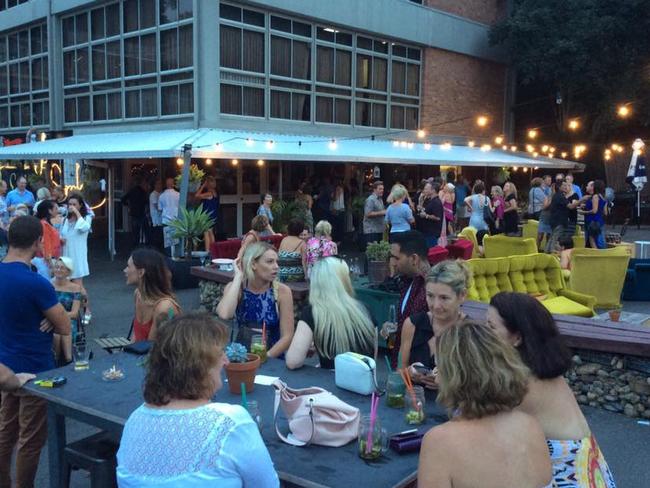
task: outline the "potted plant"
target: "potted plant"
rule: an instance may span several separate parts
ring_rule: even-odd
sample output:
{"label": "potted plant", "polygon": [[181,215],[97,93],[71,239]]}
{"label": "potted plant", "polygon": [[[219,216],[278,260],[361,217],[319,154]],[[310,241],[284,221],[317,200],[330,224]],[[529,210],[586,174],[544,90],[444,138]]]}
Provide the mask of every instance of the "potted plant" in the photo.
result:
{"label": "potted plant", "polygon": [[244,383],[246,388],[246,392],[249,393],[253,391],[256,372],[260,364],[260,356],[247,352],[246,347],[239,343],[232,343],[227,345],[225,351],[229,364],[225,365],[226,374],[228,381],[230,392],[234,394],[241,394],[241,384]]}
{"label": "potted plant", "polygon": [[369,243],[366,250],[366,254],[368,261],[368,278],[370,282],[375,283],[383,282],[389,273],[388,262],[390,255],[390,244],[386,241],[382,240],[382,241]]}
{"label": "potted plant", "polygon": [[169,264],[172,274],[172,281],[174,288],[179,289],[190,288],[194,288],[198,286],[198,278],[192,276],[190,272],[191,266],[200,264],[200,260],[198,256],[194,263],[192,257],[192,251],[202,240],[206,231],[213,227],[214,221],[206,211],[204,211],[201,204],[198,208],[189,210],[181,207],[179,216],[168,224],[173,230],[173,237],[183,239],[185,246],[185,254],[184,259],[170,259]]}
{"label": "potted plant", "polygon": [[[205,172],[199,168],[197,164],[191,164],[189,174],[189,182],[188,191],[194,193],[197,191],[202,181],[205,176]],[[181,185],[182,173],[175,177],[176,188],[180,188]]]}

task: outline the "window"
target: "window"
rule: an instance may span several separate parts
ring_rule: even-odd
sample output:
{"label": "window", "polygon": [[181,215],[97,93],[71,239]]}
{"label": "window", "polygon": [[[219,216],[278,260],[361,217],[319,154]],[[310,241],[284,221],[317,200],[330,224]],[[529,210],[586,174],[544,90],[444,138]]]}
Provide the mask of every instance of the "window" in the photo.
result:
{"label": "window", "polygon": [[[25,128],[49,125],[49,88],[47,31],[46,24],[42,23],[0,36],[0,128]],[[79,76],[83,79],[87,74],[87,58],[79,62]]]}
{"label": "window", "polygon": [[[192,0],[124,0],[63,18],[62,23],[64,102],[65,123],[94,122],[139,118],[181,115],[193,112],[193,39]],[[155,2],[158,2],[158,17]]]}
{"label": "window", "polygon": [[2,11],[16,6],[27,2],[29,0],[0,0],[0,11]]}

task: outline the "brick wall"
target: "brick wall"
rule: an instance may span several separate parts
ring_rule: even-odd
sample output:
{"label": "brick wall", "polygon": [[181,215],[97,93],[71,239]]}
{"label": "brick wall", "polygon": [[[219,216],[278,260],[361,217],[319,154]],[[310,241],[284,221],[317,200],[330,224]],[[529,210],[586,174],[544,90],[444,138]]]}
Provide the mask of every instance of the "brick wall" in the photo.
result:
{"label": "brick wall", "polygon": [[[460,54],[433,48],[426,48],[424,55],[424,67],[422,81],[420,125],[432,135],[455,135],[473,137],[490,136],[502,131],[504,116],[503,112],[506,83],[506,66]],[[463,121],[447,123],[452,120],[475,115],[485,113],[490,115],[490,124],[484,131],[478,128],[473,117]]]}
{"label": "brick wall", "polygon": [[505,17],[507,10],[507,0],[424,0],[424,5],[456,15],[487,24],[492,24]]}

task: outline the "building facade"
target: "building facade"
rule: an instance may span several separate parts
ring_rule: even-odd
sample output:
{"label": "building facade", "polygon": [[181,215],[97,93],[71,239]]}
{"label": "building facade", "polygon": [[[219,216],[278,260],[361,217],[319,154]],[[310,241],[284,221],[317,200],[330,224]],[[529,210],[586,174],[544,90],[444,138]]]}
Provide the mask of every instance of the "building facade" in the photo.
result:
{"label": "building facade", "polygon": [[[75,134],[213,127],[262,132],[318,134],[334,137],[357,136],[424,129],[431,134],[469,137],[482,135],[473,121],[477,113],[489,113],[493,130],[508,133],[511,77],[502,53],[488,45],[488,27],[506,14],[507,0],[250,0],[245,2],[210,0],[122,0],[103,2],[80,0],[0,0],[0,135],[21,134],[32,128],[38,131],[71,131]],[[264,168],[244,161],[235,168],[225,164],[214,169],[224,185],[225,205],[236,205],[237,229],[228,229],[229,235],[238,232],[250,213],[241,208],[242,201],[262,192],[295,186],[295,181],[314,169],[295,167],[296,177],[285,171],[286,185],[274,185],[272,162]],[[162,175],[175,170],[173,161],[127,161],[117,170],[116,195],[128,189],[134,166],[155,166]]]}

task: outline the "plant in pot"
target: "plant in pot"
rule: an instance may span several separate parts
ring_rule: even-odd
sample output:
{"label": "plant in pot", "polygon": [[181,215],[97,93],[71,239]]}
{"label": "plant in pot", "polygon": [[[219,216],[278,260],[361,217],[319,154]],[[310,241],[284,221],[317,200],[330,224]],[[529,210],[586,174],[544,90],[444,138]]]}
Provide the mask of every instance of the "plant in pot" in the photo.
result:
{"label": "plant in pot", "polygon": [[[197,191],[202,181],[205,176],[205,172],[199,168],[197,164],[191,164],[189,174],[189,182],[188,191],[193,193]],[[181,185],[182,173],[181,173],[175,177],[176,188],[180,188]]]}
{"label": "plant in pot", "polygon": [[203,238],[206,231],[213,227],[214,221],[206,211],[204,211],[201,204],[198,208],[189,210],[181,207],[179,216],[168,224],[173,230],[173,237],[184,240],[185,254],[184,259],[170,259],[169,264],[172,274],[172,278],[173,286],[178,289],[189,288],[194,288],[198,286],[198,279],[190,275],[190,269],[192,265],[199,265],[201,256],[196,255],[196,262],[192,262],[193,249],[200,243]]}
{"label": "plant in pot", "polygon": [[239,343],[231,343],[226,346],[225,352],[230,364],[225,365],[224,367],[228,381],[230,392],[234,394],[241,394],[241,384],[245,383],[246,392],[249,393],[253,391],[256,372],[260,364],[260,358],[257,354],[248,353],[246,347]]}
{"label": "plant in pot", "polygon": [[369,243],[366,250],[366,256],[368,260],[368,278],[370,282],[375,283],[383,282],[389,273],[390,244],[386,241],[382,240],[382,241]]}

